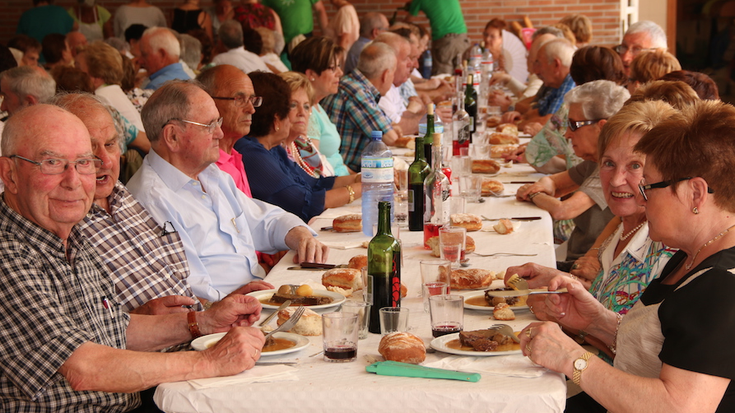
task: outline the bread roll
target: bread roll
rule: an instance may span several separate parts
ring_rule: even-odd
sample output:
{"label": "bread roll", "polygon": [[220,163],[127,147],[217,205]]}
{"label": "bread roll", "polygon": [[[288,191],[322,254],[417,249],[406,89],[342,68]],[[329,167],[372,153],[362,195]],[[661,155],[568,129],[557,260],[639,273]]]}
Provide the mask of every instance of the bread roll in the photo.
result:
{"label": "bread roll", "polygon": [[361,214],[348,214],[350,215],[345,215],[335,218],[332,225],[334,230],[341,233],[350,232],[362,232],[362,220]]}
{"label": "bread roll", "polygon": [[474,289],[487,288],[495,278],[495,272],[483,269],[455,269],[457,270],[452,270],[450,284],[451,289]]}
{"label": "bread roll", "polygon": [[498,223],[497,224],[493,226],[493,228],[497,233],[502,234],[509,234],[511,233],[515,230],[511,221],[507,219],[500,219]]}
{"label": "bread roll", "polygon": [[410,136],[403,136],[398,138],[395,142],[394,146],[401,148],[405,148],[414,149],[415,147],[415,142],[414,137]]}
{"label": "bread roll", "polygon": [[511,135],[518,136],[519,132],[518,127],[514,124],[509,123],[505,123],[497,126],[496,130],[497,132]]}
{"label": "bread roll", "polygon": [[[306,308],[303,314],[296,324],[289,331],[295,334],[306,336],[317,336],[322,335],[322,323],[321,316],[309,308]],[[292,306],[278,312],[278,316],[277,325],[280,326],[290,318],[298,307]]]}
{"label": "bread roll", "polygon": [[509,321],[510,320],[515,320],[515,315],[513,311],[508,304],[504,303],[498,303],[494,308],[493,313],[493,317],[497,320]]}
{"label": "bread roll", "polygon": [[360,270],[367,267],[367,256],[365,255],[359,255],[354,257],[353,257],[349,260],[348,267],[348,268]]}
{"label": "bread roll", "polygon": [[453,214],[450,216],[451,226],[454,227],[464,227],[468,232],[475,231],[479,231],[482,227],[482,221],[480,217],[476,215],[472,214]]}
{"label": "bread roll", "polygon": [[412,334],[403,332],[397,332],[386,335],[382,338],[379,344],[379,353],[387,360],[413,364],[418,364],[424,361],[426,357],[426,349],[422,339]]}
{"label": "bread roll", "polygon": [[[438,258],[441,256],[440,249],[439,236],[428,238],[427,243],[431,248],[431,255]],[[465,245],[465,254],[475,251],[476,246],[473,238],[469,236],[466,236]]]}
{"label": "bread roll", "polygon": [[487,178],[484,178],[482,182],[482,195],[487,196],[495,194],[496,195],[502,194],[504,190],[504,186],[501,182]]}
{"label": "bread roll", "polygon": [[510,134],[507,134],[496,132],[492,133],[489,133],[488,139],[488,143],[495,145],[502,144],[518,144],[519,142],[518,137]]}
{"label": "bread roll", "polygon": [[501,124],[501,117],[499,116],[488,116],[486,120],[486,127],[489,128],[494,128]]}
{"label": "bread roll", "polygon": [[361,271],[353,268],[335,268],[325,272],[322,277],[322,284],[326,287],[338,287],[344,289],[360,290],[363,287]]}
{"label": "bread roll", "polygon": [[500,158],[507,154],[511,153],[517,149],[518,145],[509,144],[505,145],[492,145],[490,149],[490,154],[491,158]]}
{"label": "bread roll", "polygon": [[492,159],[477,159],[472,161],[471,169],[472,173],[487,173],[492,174],[497,173],[500,169],[500,164]]}

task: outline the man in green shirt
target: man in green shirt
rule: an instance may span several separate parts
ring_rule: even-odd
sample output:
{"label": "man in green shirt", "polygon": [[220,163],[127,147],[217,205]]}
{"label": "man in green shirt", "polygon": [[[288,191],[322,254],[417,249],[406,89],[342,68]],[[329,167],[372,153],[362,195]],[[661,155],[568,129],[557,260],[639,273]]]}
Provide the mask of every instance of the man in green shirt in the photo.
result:
{"label": "man in green shirt", "polygon": [[452,74],[454,67],[453,61],[457,55],[465,52],[470,46],[467,34],[467,28],[463,17],[459,0],[412,0],[409,5],[408,11],[414,17],[422,10],[429,20],[432,32],[432,56],[433,60],[432,75],[439,74]]}
{"label": "man in green shirt", "polygon": [[262,0],[262,4],[273,9],[277,13],[281,20],[283,29],[284,39],[287,45],[298,35],[304,35],[309,38],[313,31],[313,20],[312,7],[317,16],[317,20],[323,33],[328,26],[328,20],[325,8],[321,0]]}

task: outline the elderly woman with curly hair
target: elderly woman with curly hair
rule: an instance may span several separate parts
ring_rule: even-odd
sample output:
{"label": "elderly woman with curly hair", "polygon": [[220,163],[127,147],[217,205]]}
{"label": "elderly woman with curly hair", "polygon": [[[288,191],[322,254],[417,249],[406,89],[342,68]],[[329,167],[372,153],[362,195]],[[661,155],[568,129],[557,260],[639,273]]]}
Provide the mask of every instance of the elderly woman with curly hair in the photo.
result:
{"label": "elderly woman with curly hair", "polygon": [[307,89],[310,84],[305,81],[304,86],[292,93],[289,84],[279,76],[271,73],[253,72],[250,76],[256,95],[263,96],[263,103],[252,116],[252,124],[249,136],[239,140],[233,148],[242,155],[253,197],[278,206],[297,215],[307,222],[313,217],[322,213],[325,209],[342,206],[355,200],[362,193],[358,175],[315,178],[290,159],[283,145],[290,143],[288,138],[295,138],[291,133],[292,127],[305,129],[310,111],[311,101]]}

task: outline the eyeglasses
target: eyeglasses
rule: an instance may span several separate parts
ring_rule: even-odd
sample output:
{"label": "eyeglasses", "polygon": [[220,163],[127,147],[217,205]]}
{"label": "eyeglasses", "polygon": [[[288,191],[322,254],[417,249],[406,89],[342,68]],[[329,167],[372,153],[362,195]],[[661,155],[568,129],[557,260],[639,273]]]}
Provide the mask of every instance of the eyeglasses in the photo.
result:
{"label": "eyeglasses", "polygon": [[215,120],[208,124],[201,123],[193,121],[175,118],[173,118],[166,122],[163,126],[164,127],[172,121],[178,121],[199,126],[206,128],[207,133],[211,134],[215,132],[216,128],[220,127],[223,123],[223,117],[218,118],[220,119]]}
{"label": "eyeglasses", "polygon": [[18,155],[11,155],[7,158],[17,158],[39,166],[42,173],[46,175],[58,175],[64,173],[67,169],[69,165],[73,165],[78,173],[84,175],[89,175],[96,174],[97,168],[101,167],[102,161],[97,158],[87,158],[71,161],[64,159],[46,159],[40,162],[34,161]]}
{"label": "eyeglasses", "polygon": [[569,120],[568,123],[568,128],[573,132],[577,131],[581,127],[590,125],[598,123],[598,122],[603,119],[600,119],[596,120],[575,121]]}
{"label": "eyeglasses", "polygon": [[[675,182],[679,182],[692,179],[690,176],[685,178],[681,178],[677,180],[669,180],[663,181],[656,183],[650,184],[646,184],[643,178],[638,185],[640,193],[644,200],[644,201],[648,201],[646,191],[652,189],[665,188],[671,185]],[[708,186],[707,192],[711,194],[714,193],[714,190]]]}
{"label": "eyeglasses", "polygon": [[649,51],[657,49],[655,48],[643,48],[638,46],[630,47],[626,45],[622,44],[617,46],[613,49],[619,54],[622,55],[629,51],[630,51],[633,56],[637,56],[639,54],[644,51]]}
{"label": "eyeglasses", "polygon": [[234,101],[236,105],[241,106],[245,106],[249,102],[256,108],[261,106],[264,97],[256,96],[246,96],[242,94],[239,94],[233,97],[220,97],[212,96],[212,99],[225,100],[229,100]]}

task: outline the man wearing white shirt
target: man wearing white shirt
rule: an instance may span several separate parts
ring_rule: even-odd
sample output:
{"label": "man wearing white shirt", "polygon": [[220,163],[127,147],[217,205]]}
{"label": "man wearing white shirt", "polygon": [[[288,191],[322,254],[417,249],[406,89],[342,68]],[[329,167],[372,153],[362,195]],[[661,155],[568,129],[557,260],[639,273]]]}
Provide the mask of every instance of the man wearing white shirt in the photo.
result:
{"label": "man wearing white shirt", "polygon": [[245,49],[242,28],[240,23],[234,20],[226,20],[220,27],[218,34],[221,42],[229,50],[214,57],[213,62],[218,65],[227,64],[234,66],[246,73],[257,71],[271,72],[260,56]]}
{"label": "man wearing white shirt", "polygon": [[275,206],[249,198],[236,187],[233,179],[214,164],[219,157],[218,141],[224,136],[220,126],[222,120],[211,97],[194,82],[173,81],[167,84],[154,93],[142,110],[143,123],[150,132],[152,148],[139,170],[128,183],[129,190],[163,228],[167,222],[179,233],[184,246],[191,273],[188,280],[196,296],[212,301],[218,301],[231,292],[246,293],[258,288],[262,283],[250,283],[265,277],[265,271],[258,265],[255,250],[270,253],[291,248],[297,251],[296,261],[325,261],[329,250],[313,237],[314,233],[297,217]]}

